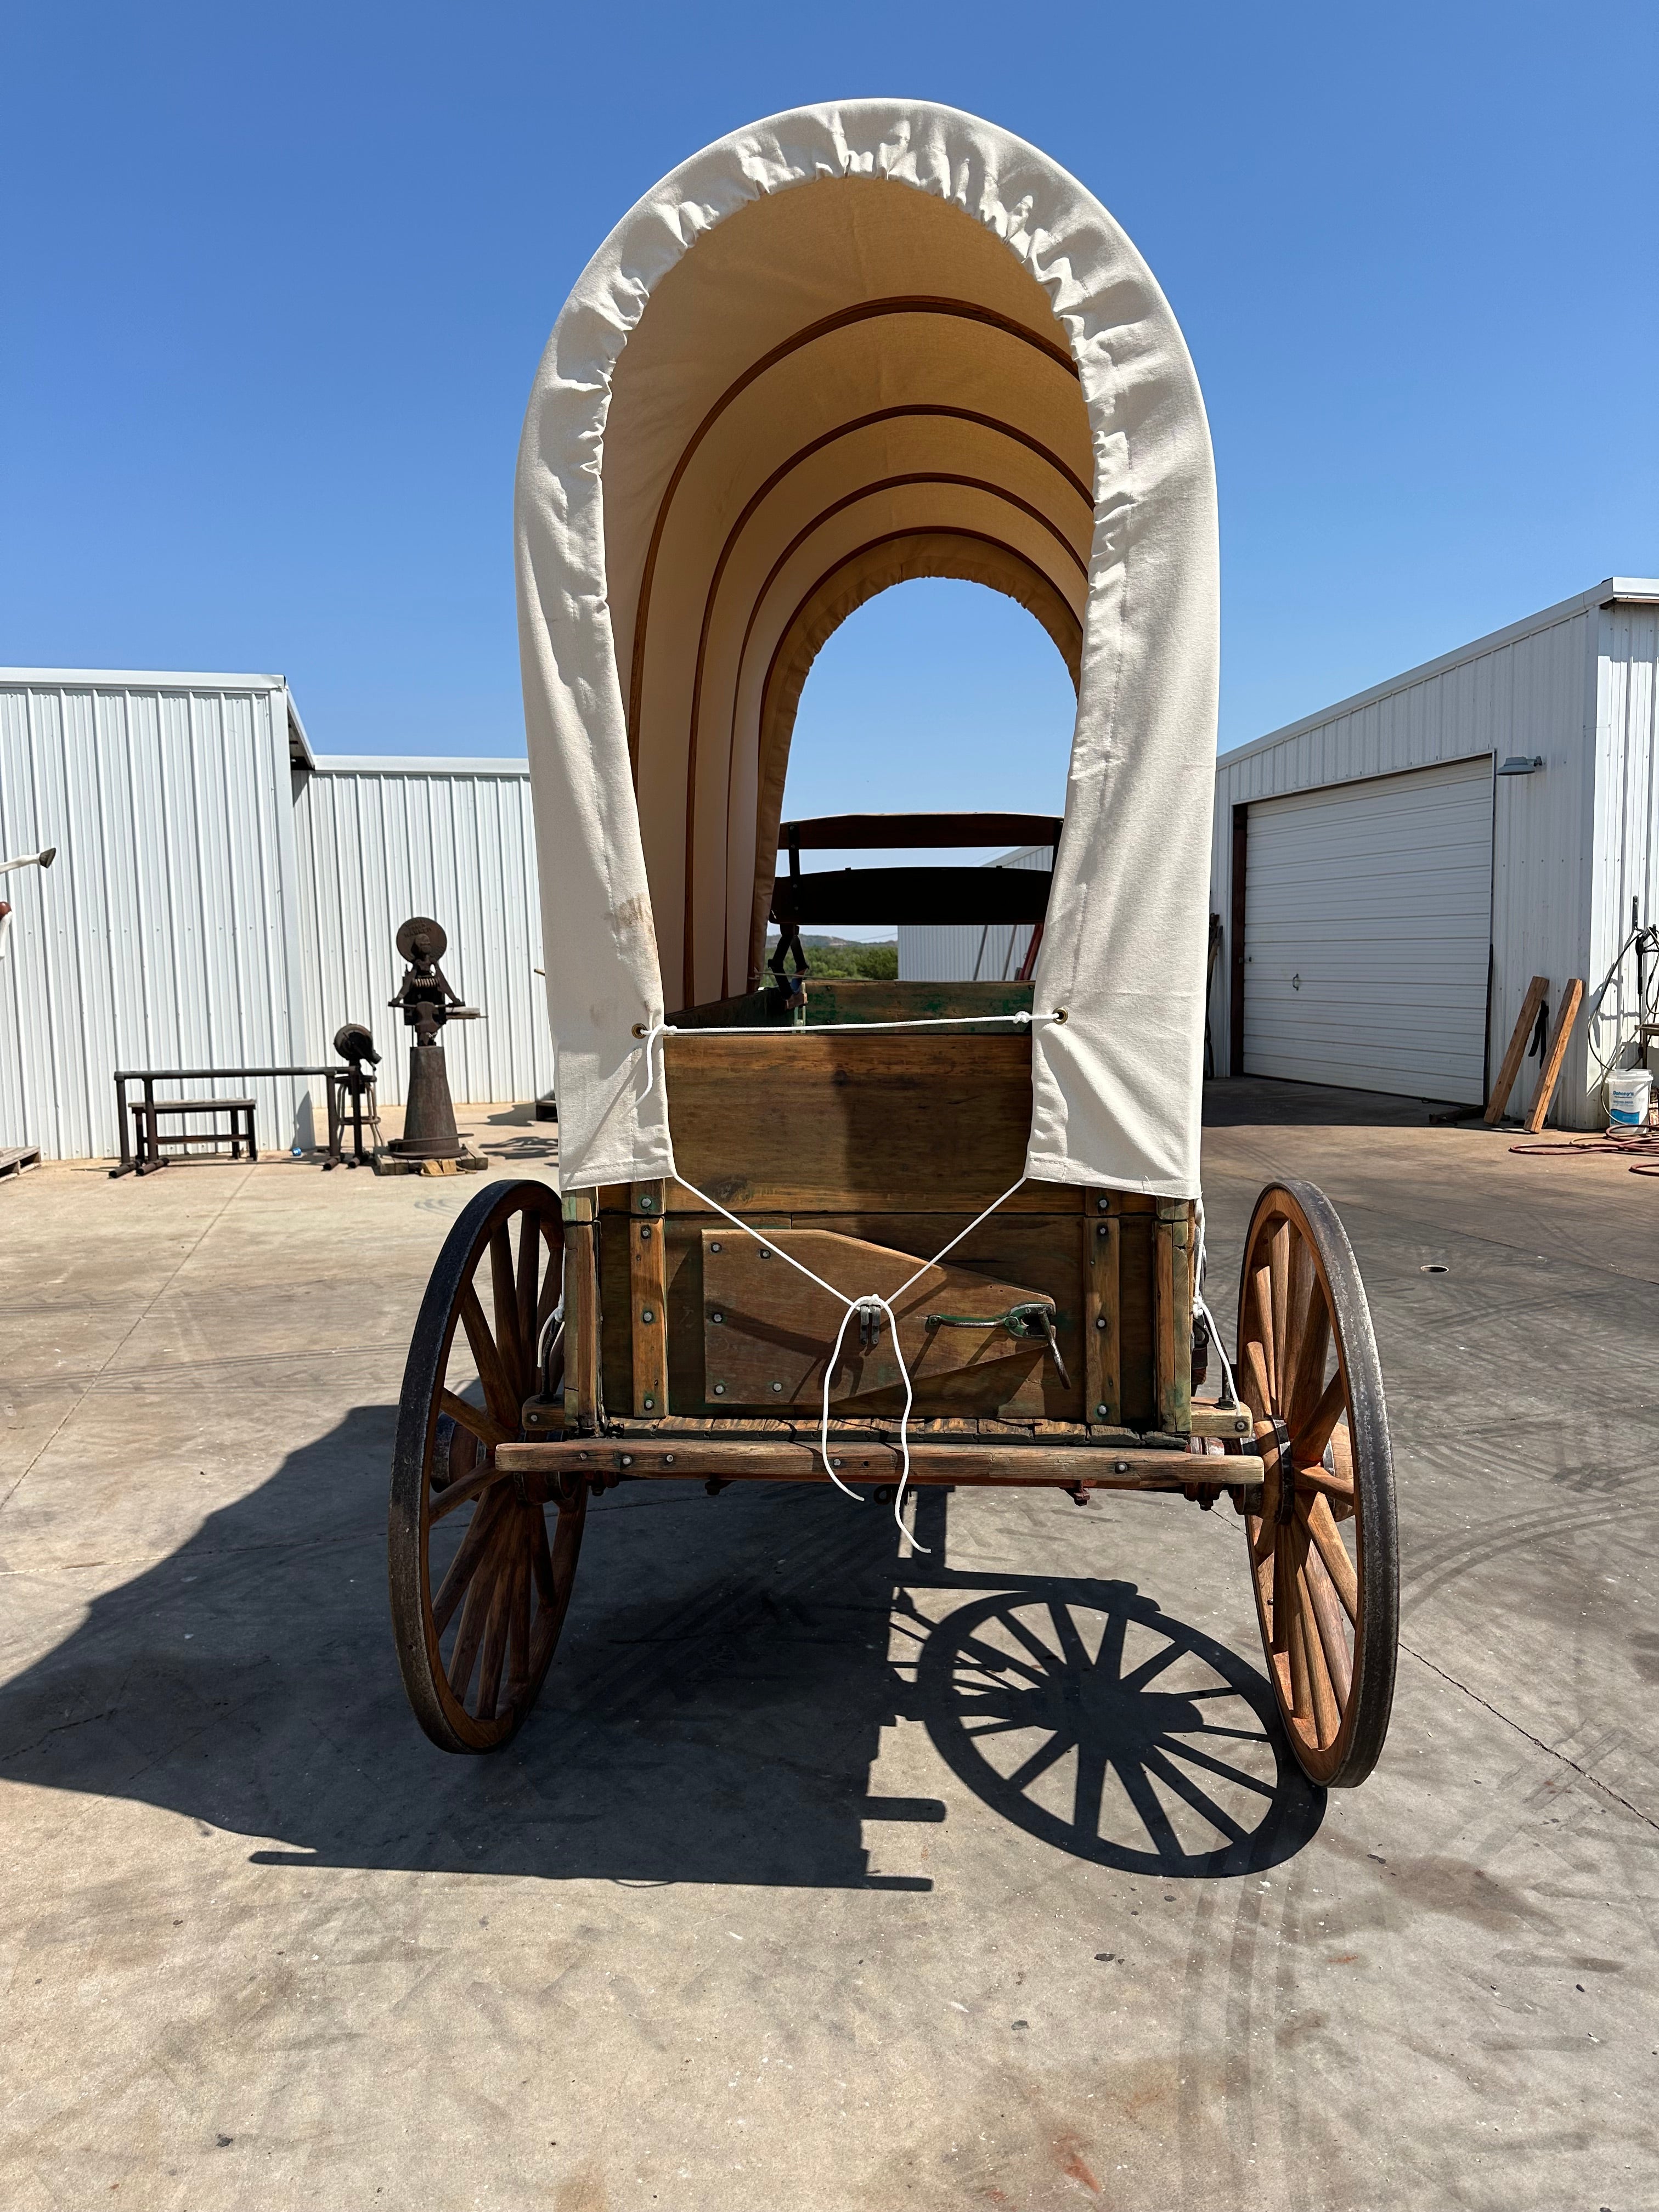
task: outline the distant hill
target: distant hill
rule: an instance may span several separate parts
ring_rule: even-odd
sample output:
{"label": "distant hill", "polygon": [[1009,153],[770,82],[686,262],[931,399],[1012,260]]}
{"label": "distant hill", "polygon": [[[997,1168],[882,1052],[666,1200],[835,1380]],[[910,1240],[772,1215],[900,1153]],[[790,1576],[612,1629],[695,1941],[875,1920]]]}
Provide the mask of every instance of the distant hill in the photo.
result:
{"label": "distant hill", "polygon": [[[897,978],[897,939],[870,942],[803,933],[802,940],[812,973],[823,976],[889,981]],[[768,957],[775,951],[778,941],[776,931],[768,933]]]}

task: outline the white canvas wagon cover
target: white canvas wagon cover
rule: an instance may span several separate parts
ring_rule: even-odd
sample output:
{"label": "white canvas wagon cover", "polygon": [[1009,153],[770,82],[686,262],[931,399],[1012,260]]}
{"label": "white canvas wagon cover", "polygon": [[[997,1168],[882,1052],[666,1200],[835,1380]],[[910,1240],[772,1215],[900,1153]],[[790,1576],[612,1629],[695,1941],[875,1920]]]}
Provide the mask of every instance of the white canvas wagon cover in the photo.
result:
{"label": "white canvas wagon cover", "polygon": [[[1181,1198],[1198,1195],[1209,845],[1215,744],[1218,586],[1213,468],[1202,401],[1180,330],[1153,277],[1112,216],[1072,177],[1027,143],[961,112],[922,102],[872,100],[794,110],[732,134],[676,168],[622,221],[589,264],[558,318],[534,384],[520,451],[515,515],[521,654],[561,1120],[561,1182],[568,1189],[670,1173],[672,1097],[644,1082],[639,1032],[677,1007],[745,992],[759,980],[791,729],[811,659],[842,619],[876,592],[912,576],[967,577],[1012,594],[1042,623],[1072,669],[1079,701],[1060,843],[1033,1005],[1067,1018],[1034,1026],[1030,1176]],[[848,767],[849,802],[875,805],[882,756],[903,733],[881,727]]]}

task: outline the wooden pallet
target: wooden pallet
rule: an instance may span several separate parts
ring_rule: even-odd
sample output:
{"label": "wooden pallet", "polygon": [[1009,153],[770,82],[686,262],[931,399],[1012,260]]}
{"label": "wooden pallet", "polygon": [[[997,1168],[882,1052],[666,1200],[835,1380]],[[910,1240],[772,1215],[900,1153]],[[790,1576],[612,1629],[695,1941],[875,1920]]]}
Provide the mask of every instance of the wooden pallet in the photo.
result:
{"label": "wooden pallet", "polygon": [[372,1164],[377,1175],[411,1175],[445,1176],[483,1171],[489,1164],[483,1155],[465,1151],[459,1158],[424,1159],[408,1158],[391,1152],[384,1147],[376,1147]]}
{"label": "wooden pallet", "polygon": [[33,1146],[22,1146],[0,1150],[0,1179],[20,1176],[24,1170],[40,1164],[40,1148]]}

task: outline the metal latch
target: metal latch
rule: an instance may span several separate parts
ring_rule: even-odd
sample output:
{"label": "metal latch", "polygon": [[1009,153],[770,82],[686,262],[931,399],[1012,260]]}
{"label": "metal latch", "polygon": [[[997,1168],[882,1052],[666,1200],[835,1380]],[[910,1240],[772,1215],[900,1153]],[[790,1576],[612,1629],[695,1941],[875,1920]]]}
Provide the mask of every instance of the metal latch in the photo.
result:
{"label": "metal latch", "polygon": [[1017,1303],[1001,1314],[992,1316],[926,1315],[923,1324],[927,1328],[946,1328],[990,1329],[1001,1328],[1018,1339],[1043,1342],[1053,1357],[1063,1384],[1069,1389],[1069,1378],[1058,1347],[1054,1329],[1053,1308],[1042,1300]]}

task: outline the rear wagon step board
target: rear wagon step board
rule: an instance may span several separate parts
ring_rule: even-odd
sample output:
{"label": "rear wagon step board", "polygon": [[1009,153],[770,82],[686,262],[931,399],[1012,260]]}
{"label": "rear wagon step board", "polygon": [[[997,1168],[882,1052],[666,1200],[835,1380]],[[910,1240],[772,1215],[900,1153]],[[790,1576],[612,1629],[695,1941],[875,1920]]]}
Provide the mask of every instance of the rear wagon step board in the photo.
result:
{"label": "rear wagon step board", "polygon": [[[1181,1491],[1194,1486],[1220,1490],[1264,1481],[1264,1462],[1258,1454],[1200,1455],[1166,1449],[1117,1449],[1087,1445],[911,1443],[909,1479],[914,1484]],[[726,1438],[704,1432],[684,1437],[663,1435],[615,1440],[592,1436],[505,1443],[496,1447],[496,1463],[512,1474],[550,1475],[578,1473],[666,1478],[718,1476],[734,1480],[807,1481],[827,1480],[816,1447],[783,1439]],[[846,1439],[830,1437],[830,1465],[843,1480],[889,1482],[901,1475],[904,1462],[897,1445],[865,1438]]]}

